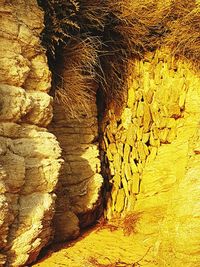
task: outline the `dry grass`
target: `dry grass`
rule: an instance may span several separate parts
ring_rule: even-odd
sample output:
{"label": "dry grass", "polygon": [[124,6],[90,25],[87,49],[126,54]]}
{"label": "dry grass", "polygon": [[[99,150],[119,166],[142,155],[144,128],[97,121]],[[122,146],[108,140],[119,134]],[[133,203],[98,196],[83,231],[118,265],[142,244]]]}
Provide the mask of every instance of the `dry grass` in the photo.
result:
{"label": "dry grass", "polygon": [[74,0],[37,0],[39,5],[43,8],[45,16],[44,18],[45,22],[45,28],[41,35],[43,44],[47,49],[48,55],[51,59],[56,57],[56,50],[59,45],[65,45],[66,41],[73,37],[73,32],[78,32],[80,28],[77,22],[76,23],[75,14],[79,11],[79,6],[78,1]]}
{"label": "dry grass", "polygon": [[[123,0],[125,1],[107,1],[108,10],[110,10],[108,22],[105,26],[104,34],[102,40],[103,46],[103,50],[100,56],[101,68],[103,71],[103,75],[104,79],[102,83],[102,87],[105,91],[109,102],[112,98],[121,105],[124,97],[123,88],[126,88],[126,80],[128,72],[127,71],[129,59],[134,57],[141,58],[146,51],[156,49],[158,41],[155,37],[159,29],[157,25],[161,22],[166,10],[165,8],[158,10],[156,4],[151,1],[145,6],[137,1]],[[154,34],[151,33],[154,26]]]}
{"label": "dry grass", "polygon": [[137,224],[140,219],[142,215],[142,212],[134,212],[127,214],[123,219],[119,217],[120,218],[113,218],[112,220],[108,221],[104,218],[101,218],[98,222],[97,227],[97,231],[101,231],[102,229],[106,229],[112,231],[110,232],[116,231],[119,229],[123,229],[124,235],[127,236],[137,233]]}
{"label": "dry grass", "polygon": [[200,6],[198,6],[187,13],[183,16],[171,24],[170,27],[171,32],[169,36],[168,35],[166,39],[166,43],[171,49],[173,54],[182,58],[185,59],[192,61],[196,67],[200,68]]}
{"label": "dry grass", "polygon": [[96,34],[98,34],[98,31],[103,32],[106,20],[106,17],[108,13],[108,11],[105,0],[80,0],[80,8],[78,13],[77,14],[77,20],[82,30],[82,31],[91,32],[91,30],[96,31]]}
{"label": "dry grass", "polygon": [[110,231],[111,232],[117,231],[119,226],[118,223],[117,223],[113,221],[111,222],[110,220],[109,222],[103,217],[101,217],[100,220],[97,221],[97,231],[101,231],[102,229],[106,229]]}
{"label": "dry grass", "polygon": [[59,68],[58,66],[59,78],[57,84],[57,88],[55,96],[59,103],[63,104],[65,106],[66,112],[69,116],[73,117],[77,117],[90,111],[90,107],[91,99],[95,102],[95,90],[96,86],[94,80],[95,75],[94,70],[97,60],[96,45],[97,39],[88,38],[84,40],[79,40],[77,39],[68,43],[67,48],[61,52],[63,52],[62,56],[61,61],[58,62]]}
{"label": "dry grass", "polygon": [[[180,57],[192,61],[198,68],[200,64],[200,5],[197,5],[195,0],[171,0],[167,1],[145,0],[118,0],[114,1],[108,0],[38,0],[41,4],[46,12],[45,14],[46,28],[43,35],[43,40],[48,50],[50,57],[56,53],[58,47],[64,49],[66,59],[65,73],[62,86],[55,86],[59,89],[56,95],[65,106],[70,110],[74,109],[76,104],[87,106],[87,100],[94,91],[92,88],[95,80],[99,85],[108,101],[114,100],[120,104],[124,97],[124,88],[126,88],[127,68],[129,60],[133,58],[142,58],[147,51],[153,51],[163,45],[170,47],[173,54]],[[98,44],[94,45],[89,44],[85,45],[85,41],[88,39],[99,39]],[[74,102],[73,107],[68,107]],[[68,74],[70,78],[66,78]]]}

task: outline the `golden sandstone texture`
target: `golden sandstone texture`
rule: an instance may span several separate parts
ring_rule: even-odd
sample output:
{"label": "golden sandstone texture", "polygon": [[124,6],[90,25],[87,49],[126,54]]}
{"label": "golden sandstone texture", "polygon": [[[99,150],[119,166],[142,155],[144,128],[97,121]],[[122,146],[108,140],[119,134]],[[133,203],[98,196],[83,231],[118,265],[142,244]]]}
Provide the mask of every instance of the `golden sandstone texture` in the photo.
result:
{"label": "golden sandstone texture", "polygon": [[54,114],[50,129],[57,137],[62,149],[62,157],[64,161],[60,174],[58,185],[56,191],[57,197],[56,204],[56,208],[54,220],[55,234],[55,241],[62,241],[77,237],[79,234],[80,229],[90,225],[97,219],[102,212],[102,207],[101,190],[103,182],[103,179],[100,173],[99,145],[98,144],[98,126],[96,101],[95,96],[89,101],[88,110],[82,109],[76,117],[69,116],[63,108],[55,100],[54,110]]}
{"label": "golden sandstone texture", "polygon": [[55,252],[35,267],[61,266],[82,267],[106,266],[111,267],[117,266],[124,267],[142,266],[151,267],[164,267],[169,266],[200,267],[200,219],[200,198],[199,194],[200,182],[200,81],[199,75],[189,63],[173,58],[167,50],[162,49],[148,55],[144,60],[132,62],[130,66],[128,97],[122,109],[122,114],[117,116],[114,109],[110,108],[106,114],[103,129],[104,135],[103,146],[107,159],[107,174],[112,185],[112,189],[108,197],[107,209],[105,213],[109,221],[109,225],[101,225],[83,237],[77,242],[59,251]]}
{"label": "golden sandstone texture", "polygon": [[[132,73],[128,79],[129,86],[127,103],[123,109],[122,115],[118,118],[111,108],[107,113],[106,125],[104,129],[104,148],[106,152],[112,188],[108,201],[106,215],[108,219],[122,217],[133,212],[137,221],[134,231],[142,234],[147,238],[143,241],[152,243],[149,254],[153,254],[148,266],[200,266],[200,257],[199,253],[200,245],[199,241],[200,237],[200,198],[199,194],[200,184],[200,108],[200,76],[188,62],[175,59],[167,50],[163,49],[146,56],[144,60],[134,62],[130,67]],[[128,223],[128,217],[124,221]]]}
{"label": "golden sandstone texture", "polygon": [[11,1],[0,0],[0,266],[21,266],[34,260],[40,251],[49,241],[53,234],[51,223],[54,214],[55,198],[54,190],[57,183],[60,164],[61,149],[54,135],[50,133],[44,128],[50,123],[52,116],[52,99],[47,93],[49,90],[51,82],[51,75],[47,63],[45,52],[41,46],[39,36],[43,28],[43,14],[37,6],[37,2],[33,0],[27,1],[23,0]]}
{"label": "golden sandstone texture", "polygon": [[[0,0],[0,144],[0,266],[22,266],[35,260],[42,248],[55,238],[56,241],[61,241],[79,236],[80,227],[84,227],[94,222],[101,212],[101,206],[100,192],[103,181],[100,171],[99,148],[97,142],[98,131],[97,112],[95,94],[91,100],[89,110],[80,111],[79,118],[70,118],[57,101],[54,105],[54,120],[50,125],[53,115],[52,98],[47,94],[51,86],[51,74],[48,67],[45,51],[41,45],[40,34],[43,29],[43,13],[39,8],[36,0],[19,0],[10,2]],[[50,124],[48,132],[45,128]],[[60,144],[62,148],[62,154],[61,153]],[[53,132],[55,136],[49,132]]]}

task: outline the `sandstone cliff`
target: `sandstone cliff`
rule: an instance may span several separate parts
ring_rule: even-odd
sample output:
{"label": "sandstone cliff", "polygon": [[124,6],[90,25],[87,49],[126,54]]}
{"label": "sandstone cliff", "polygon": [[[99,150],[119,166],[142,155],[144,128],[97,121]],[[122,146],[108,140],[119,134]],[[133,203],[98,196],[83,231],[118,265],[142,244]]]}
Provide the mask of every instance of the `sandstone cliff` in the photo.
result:
{"label": "sandstone cliff", "polygon": [[200,113],[199,109],[200,101],[200,82],[199,75],[191,64],[185,61],[175,59],[168,50],[163,48],[147,55],[144,60],[136,60],[129,63],[128,96],[127,100],[121,108],[121,116],[111,104],[105,115],[103,127],[104,136],[102,145],[105,153],[105,159],[104,163],[107,168],[105,175],[109,180],[111,191],[107,193],[107,207],[105,214],[108,220],[108,224],[101,224],[85,235],[72,245],[54,253],[35,267],[56,266],[63,263],[68,266],[77,267],[87,266],[91,267],[98,266],[106,267],[117,266],[127,267],[140,266],[153,267],[157,266],[161,267],[170,266],[196,267],[200,265],[199,244],[200,233],[199,210],[200,200],[199,196],[200,154],[199,150],[200,140],[199,123]]}
{"label": "sandstone cliff", "polygon": [[175,59],[166,48],[148,54],[144,60],[133,62],[130,67],[128,98],[120,116],[111,108],[108,112],[104,130],[104,147],[109,164],[110,174],[109,181],[112,185],[112,190],[109,196],[106,215],[109,220],[125,217],[125,232],[141,235],[148,239],[147,244],[142,248],[141,244],[136,245],[142,251],[149,246],[150,250],[142,262],[148,259],[149,266],[198,266],[200,262],[198,241],[200,237],[199,208],[200,199],[198,194],[199,188],[200,163],[199,150],[199,122],[200,81],[198,73],[189,62]]}
{"label": "sandstone cliff", "polygon": [[163,48],[147,55],[144,60],[135,60],[130,62],[129,71],[127,99],[121,106],[121,113],[111,104],[104,117],[102,133],[104,134],[102,147],[105,153],[104,166],[107,166],[105,173],[111,188],[107,193],[107,208],[105,212],[108,222],[99,225],[70,246],[54,253],[42,262],[35,265],[35,267],[56,266],[63,263],[68,266],[77,267],[87,266],[91,267],[98,266],[107,267],[116,266],[127,267],[140,266],[153,267],[157,266],[162,267],[171,266],[196,267],[200,265],[199,245],[200,231],[200,224],[199,219],[200,213],[199,206],[200,200],[199,196],[200,154],[199,150],[200,140],[199,126],[200,122],[200,81],[199,74],[191,64],[185,60],[178,60],[172,56],[168,49]]}
{"label": "sandstone cliff", "polygon": [[45,128],[51,120],[52,116],[52,99],[47,93],[50,87],[51,81],[51,75],[47,63],[45,52],[40,43],[39,35],[43,28],[43,14],[37,5],[36,1],[24,1],[22,0],[9,2],[0,0],[0,7],[0,126],[0,182],[0,245],[1,249],[0,266],[21,266],[28,262],[32,261],[36,258],[42,247],[48,243],[53,234],[51,222],[54,214],[55,198],[54,190],[57,183],[60,166],[60,160],[61,150],[55,136],[48,132]]}
{"label": "sandstone cliff", "polygon": [[[103,180],[100,174],[99,150],[97,141],[98,133],[97,110],[95,102],[95,93],[89,105],[91,109],[86,112],[85,110],[79,111],[80,116],[76,119],[68,116],[68,111],[55,101],[53,110],[53,100],[48,94],[51,84],[51,74],[48,67],[45,51],[41,44],[40,35],[44,27],[43,22],[43,13],[35,0],[29,1],[18,0],[10,2],[0,1],[0,44],[0,163],[1,169],[0,228],[0,245],[1,249],[0,266],[22,266],[35,260],[41,249],[53,240],[60,241],[77,237],[81,228],[92,224],[101,213],[101,204],[100,193]],[[52,119],[54,113],[54,118],[48,130],[46,128]],[[65,160],[60,174],[61,162]]]}
{"label": "sandstone cliff", "polygon": [[[104,115],[102,126],[102,150],[105,156],[103,161],[108,187],[106,198],[107,206],[104,213],[109,223],[91,234],[71,247],[54,255],[39,266],[57,266],[63,264],[76,267],[89,266],[186,266],[196,267],[200,265],[199,250],[199,174],[200,155],[199,124],[200,86],[199,71],[187,60],[191,57],[191,61],[196,62],[200,56],[192,45],[199,40],[197,24],[199,16],[199,7],[189,6],[188,15],[184,15],[185,7],[178,1],[184,14],[174,14],[167,11],[168,17],[178,21],[178,27],[175,21],[166,23],[166,28],[159,22],[167,17],[158,11],[156,19],[151,9],[147,10],[148,19],[153,21],[143,22],[141,33],[129,28],[135,23],[134,15],[127,24],[123,13],[117,12],[122,23],[117,32],[106,29],[106,33],[120,37],[109,51],[113,56],[108,57],[104,63],[108,68],[106,75],[108,79],[106,84],[118,93],[115,82],[119,79],[117,89],[122,89],[121,70],[128,52],[122,48],[126,44],[137,49],[143,48],[152,51],[144,54],[144,58],[131,61],[128,68],[123,69],[129,71],[127,94],[127,99],[120,106],[121,115],[111,104]],[[40,34],[43,29],[43,12],[39,9],[36,0],[27,1],[23,0],[12,1],[0,0],[0,194],[0,266],[23,266],[34,261],[42,248],[52,241],[61,241],[77,237],[81,228],[92,224],[102,211],[100,192],[102,187],[103,179],[100,173],[97,112],[95,94],[88,100],[88,110],[79,110],[79,115],[75,119],[57,100],[53,101],[48,94],[51,84],[51,77],[44,49],[41,45]],[[171,31],[173,38],[168,38],[161,49],[157,49],[158,42],[156,37]],[[191,26],[182,29],[188,33],[182,43],[175,38],[178,33],[189,21]],[[69,69],[68,59],[64,58],[65,63],[60,74],[66,81]],[[179,59],[173,56],[166,44],[173,49],[179,47]],[[136,2],[136,11],[143,15],[143,8]],[[115,50],[120,51],[122,58],[116,61]],[[122,40],[122,47],[117,43],[123,35],[128,37]],[[151,30],[153,32],[151,41],[156,43],[149,48]],[[194,24],[193,39],[189,34]],[[114,71],[110,80],[110,69]],[[75,1],[71,1],[74,6],[78,8]],[[88,69],[81,69],[86,75]],[[116,92],[111,90],[111,97]],[[173,1],[167,1],[166,6]],[[142,19],[136,16],[136,21]]]}
{"label": "sandstone cliff", "polygon": [[62,241],[77,237],[80,229],[92,224],[102,214],[101,191],[103,180],[102,176],[100,174],[100,166],[98,138],[98,133],[97,110],[95,103],[95,98],[93,98],[90,104],[90,108],[87,112],[83,109],[82,113],[79,113],[79,117],[73,118],[67,115],[66,111],[56,101],[54,107],[54,117],[49,129],[56,135],[62,148],[62,156],[64,160],[63,166],[59,178],[58,185],[56,191],[57,196],[56,207],[56,211],[54,219],[55,233],[55,237],[56,241]]}

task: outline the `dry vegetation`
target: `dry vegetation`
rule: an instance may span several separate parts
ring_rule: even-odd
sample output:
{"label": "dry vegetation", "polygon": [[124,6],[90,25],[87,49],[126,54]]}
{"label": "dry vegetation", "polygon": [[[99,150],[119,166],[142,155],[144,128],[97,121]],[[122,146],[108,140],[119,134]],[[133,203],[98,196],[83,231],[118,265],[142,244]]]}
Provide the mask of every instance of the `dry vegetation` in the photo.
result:
{"label": "dry vegetation", "polygon": [[181,9],[183,10],[185,14],[176,21],[170,25],[171,27],[171,33],[167,36],[166,40],[166,44],[171,48],[174,55],[179,56],[188,60],[192,61],[197,68],[199,68],[200,66],[200,5],[196,7],[192,7],[192,4],[190,7],[191,12],[186,12],[186,9]]}
{"label": "dry vegetation", "polygon": [[[71,111],[73,110],[72,103],[74,101],[76,108],[79,103],[87,109],[87,100],[92,92],[93,83],[90,81],[95,80],[108,99],[114,99],[120,102],[123,94],[127,72],[127,64],[130,58],[141,58],[148,51],[153,51],[162,45],[166,45],[170,47],[174,55],[191,60],[198,68],[200,60],[200,5],[194,0],[172,0],[166,1],[144,0],[125,0],[121,1],[101,0],[37,0],[45,11],[45,21],[46,27],[43,33],[43,42],[47,49],[50,61],[54,58],[64,54],[66,58],[65,66],[67,75],[63,78],[63,82],[56,86],[56,93],[61,102],[65,104],[66,109]],[[59,75],[63,76],[62,70],[59,70]],[[51,68],[58,72],[54,67],[54,61]]]}
{"label": "dry vegetation", "polygon": [[67,48],[63,52],[62,58],[60,58],[57,69],[58,72],[63,74],[60,76],[57,75],[56,89],[57,88],[55,96],[60,103],[67,107],[67,111],[74,117],[78,117],[82,112],[86,113],[89,112],[90,102],[91,98],[95,100],[95,92],[94,88],[96,87],[95,82],[95,77],[94,66],[96,65],[97,59],[96,45],[98,44],[97,40],[93,38],[88,38],[84,40],[80,40],[76,39],[69,42]]}

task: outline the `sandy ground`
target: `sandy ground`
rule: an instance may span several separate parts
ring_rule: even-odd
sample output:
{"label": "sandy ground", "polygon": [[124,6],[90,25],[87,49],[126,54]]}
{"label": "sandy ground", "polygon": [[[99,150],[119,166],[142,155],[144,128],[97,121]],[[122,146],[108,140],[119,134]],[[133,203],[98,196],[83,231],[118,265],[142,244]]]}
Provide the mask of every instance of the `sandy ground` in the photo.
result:
{"label": "sandy ground", "polygon": [[107,266],[105,267],[146,266],[155,266],[148,262],[148,255],[150,252],[153,239],[152,237],[148,239],[141,235],[137,234],[125,235],[123,230],[119,228],[101,227],[95,227],[82,235],[78,240],[65,244],[49,247],[47,252],[44,251],[45,256],[32,266],[37,267],[57,267],[61,266],[78,267],[90,267],[95,266],[102,267]]}

